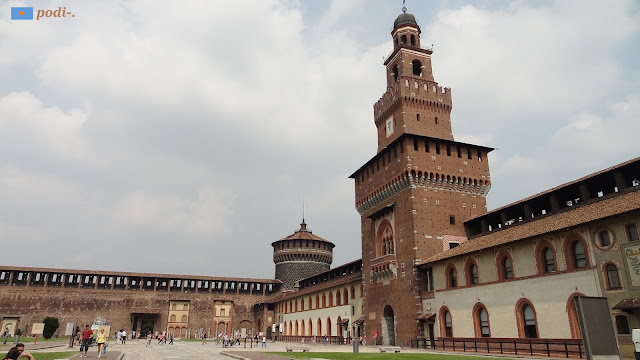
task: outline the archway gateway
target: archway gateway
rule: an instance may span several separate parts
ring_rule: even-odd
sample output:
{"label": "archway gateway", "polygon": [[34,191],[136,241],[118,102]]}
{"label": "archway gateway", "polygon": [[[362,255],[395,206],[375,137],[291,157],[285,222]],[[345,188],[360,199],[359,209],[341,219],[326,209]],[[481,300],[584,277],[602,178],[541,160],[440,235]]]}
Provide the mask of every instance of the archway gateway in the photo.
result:
{"label": "archway gateway", "polygon": [[391,306],[387,305],[384,309],[383,313],[382,324],[382,331],[383,343],[387,342],[387,345],[392,346],[396,346],[395,325],[395,321],[394,312]]}

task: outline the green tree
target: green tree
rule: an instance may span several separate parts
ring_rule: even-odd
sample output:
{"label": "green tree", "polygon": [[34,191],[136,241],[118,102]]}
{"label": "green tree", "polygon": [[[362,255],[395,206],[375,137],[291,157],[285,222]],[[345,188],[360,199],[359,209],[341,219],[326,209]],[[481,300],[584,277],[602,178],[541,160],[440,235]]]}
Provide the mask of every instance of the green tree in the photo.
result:
{"label": "green tree", "polygon": [[44,324],[43,336],[46,340],[47,339],[51,338],[59,326],[59,322],[58,318],[54,317],[46,317],[43,321],[45,325]]}

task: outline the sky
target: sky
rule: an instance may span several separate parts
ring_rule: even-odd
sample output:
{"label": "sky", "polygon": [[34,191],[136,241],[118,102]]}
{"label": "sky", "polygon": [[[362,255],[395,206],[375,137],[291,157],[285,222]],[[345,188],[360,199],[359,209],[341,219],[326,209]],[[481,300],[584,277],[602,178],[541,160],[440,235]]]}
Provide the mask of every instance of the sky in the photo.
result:
{"label": "sky", "polygon": [[[372,106],[386,90],[384,59],[392,50],[390,31],[402,7],[401,1],[374,0],[292,1],[48,0],[0,0],[0,236],[2,265],[267,278],[275,276],[271,243],[298,230],[303,214],[310,230],[335,244],[333,267],[360,258],[360,218],[354,206],[354,182],[347,177],[375,155],[377,143]],[[489,156],[492,184],[487,200],[490,210],[640,155],[640,3],[631,0],[493,1],[407,1],[407,7],[420,24],[422,44],[433,45],[432,65],[436,82],[453,90],[452,126],[455,140],[496,148]],[[36,11],[64,7],[76,17],[45,18],[31,21],[10,21],[10,6],[33,6]]]}

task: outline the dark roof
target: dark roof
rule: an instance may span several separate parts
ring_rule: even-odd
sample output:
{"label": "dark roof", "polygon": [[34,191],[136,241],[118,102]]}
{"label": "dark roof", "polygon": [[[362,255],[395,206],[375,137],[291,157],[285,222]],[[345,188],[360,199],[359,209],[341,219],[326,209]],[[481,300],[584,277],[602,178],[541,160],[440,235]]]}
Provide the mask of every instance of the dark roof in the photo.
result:
{"label": "dark roof", "polygon": [[580,207],[525,223],[515,227],[511,227],[474,238],[454,248],[428,258],[422,264],[431,263],[441,260],[455,257],[493,247],[555,231],[566,229],[571,227],[631,211],[640,209],[640,186],[628,189],[629,192],[613,197],[587,204]]}
{"label": "dark roof", "polygon": [[355,178],[355,176],[359,171],[377,160],[386,150],[390,149],[403,139],[406,137],[412,138],[415,137],[420,139],[431,140],[436,140],[448,144],[453,144],[457,145],[470,146],[482,149],[490,153],[494,148],[478,145],[466,143],[458,142],[457,141],[439,138],[415,134],[404,132],[393,141],[364,164],[357,170],[348,177],[351,178]]}
{"label": "dark roof", "polygon": [[312,240],[321,241],[329,244],[335,247],[333,243],[325,239],[315,235],[309,230],[307,229],[306,224],[303,218],[300,229],[291,235],[283,238],[272,243],[272,246],[278,242],[286,240]]}
{"label": "dark roof", "polygon": [[414,16],[414,15],[404,12],[400,14],[394,22],[394,29],[400,27],[400,26],[411,25],[418,26],[417,22]]}
{"label": "dark roof", "polygon": [[416,317],[415,320],[421,321],[434,320],[435,318],[435,314],[433,313],[425,313],[427,314],[422,314]]}
{"label": "dark roof", "polygon": [[632,298],[628,299],[624,299],[622,300],[611,309],[614,309],[626,311],[632,310],[640,308],[640,298]]}

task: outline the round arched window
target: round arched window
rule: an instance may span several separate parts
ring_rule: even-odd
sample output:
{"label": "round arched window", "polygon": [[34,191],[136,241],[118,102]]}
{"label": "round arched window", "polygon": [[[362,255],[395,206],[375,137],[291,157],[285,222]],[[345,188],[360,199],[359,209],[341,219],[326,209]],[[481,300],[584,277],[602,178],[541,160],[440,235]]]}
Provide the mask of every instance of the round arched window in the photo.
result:
{"label": "round arched window", "polygon": [[585,251],[584,246],[581,241],[576,241],[573,247],[573,253],[574,263],[576,268],[582,268],[586,267],[587,264]]}

